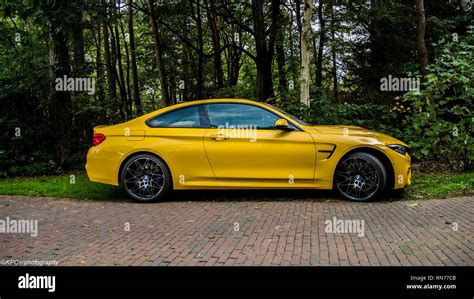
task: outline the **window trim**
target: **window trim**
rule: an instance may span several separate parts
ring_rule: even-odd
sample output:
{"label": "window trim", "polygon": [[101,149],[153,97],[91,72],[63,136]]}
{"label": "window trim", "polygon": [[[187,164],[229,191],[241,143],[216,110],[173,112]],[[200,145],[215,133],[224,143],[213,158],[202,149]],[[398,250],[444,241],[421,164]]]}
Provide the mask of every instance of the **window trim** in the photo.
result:
{"label": "window trim", "polygon": [[[304,132],[299,125],[295,124],[293,120],[287,117],[282,113],[284,115],[280,115],[272,111],[266,107],[259,106],[252,103],[248,103],[234,102],[230,101],[228,102],[201,103],[177,108],[175,109],[158,114],[146,120],[145,123],[148,127],[152,128],[173,129],[212,129],[210,122],[209,113],[207,107],[209,105],[225,104],[229,104],[246,105],[262,109],[280,118],[286,119],[293,128],[297,131]],[[152,126],[150,123],[151,120],[157,117],[183,109],[194,107],[194,106],[198,106],[199,118],[204,117],[205,120],[207,120],[207,126],[199,127],[174,127]],[[274,128],[272,129],[258,129],[256,130],[268,131],[272,131],[277,130]],[[203,115],[200,114],[203,113]]]}

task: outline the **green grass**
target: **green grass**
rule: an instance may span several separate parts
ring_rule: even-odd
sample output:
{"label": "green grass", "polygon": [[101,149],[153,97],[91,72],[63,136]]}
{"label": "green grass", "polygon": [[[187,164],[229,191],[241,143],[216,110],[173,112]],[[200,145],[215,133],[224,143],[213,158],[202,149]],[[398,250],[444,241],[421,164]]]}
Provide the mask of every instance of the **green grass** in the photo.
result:
{"label": "green grass", "polygon": [[[17,178],[4,179],[0,180],[0,194],[9,195],[45,196],[50,197],[56,197],[80,199],[103,199],[124,198],[120,188],[118,187],[94,183],[90,182],[85,173],[76,173],[58,176],[49,176]],[[73,174],[75,182],[71,181]]]}
{"label": "green grass", "polygon": [[465,173],[430,174],[428,173],[414,174],[413,184],[408,187],[403,197],[406,199],[418,199],[441,198],[466,195],[474,195],[474,172],[467,172]]}
{"label": "green grass", "polygon": [[[39,196],[68,198],[79,199],[92,199],[96,200],[107,199],[121,199],[126,198],[119,187],[111,186],[90,182],[85,173],[74,173],[75,183],[71,183],[71,174],[59,176],[48,176],[25,178],[12,178],[0,180],[0,194],[7,195],[16,195]],[[407,188],[403,195],[395,197],[396,200],[415,199],[443,198],[464,195],[474,195],[474,172],[467,173],[441,174],[415,174],[413,185]],[[247,192],[240,195],[246,197]],[[233,198],[233,200],[238,200],[238,198]]]}

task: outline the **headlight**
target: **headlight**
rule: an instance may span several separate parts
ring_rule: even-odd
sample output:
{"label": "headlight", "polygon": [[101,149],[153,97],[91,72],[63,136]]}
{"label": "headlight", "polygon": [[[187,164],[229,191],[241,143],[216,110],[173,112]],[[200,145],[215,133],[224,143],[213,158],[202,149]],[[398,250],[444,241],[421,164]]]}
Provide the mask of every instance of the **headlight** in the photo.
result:
{"label": "headlight", "polygon": [[402,155],[406,155],[408,152],[408,148],[406,146],[395,144],[391,145],[387,145],[389,148],[393,150]]}

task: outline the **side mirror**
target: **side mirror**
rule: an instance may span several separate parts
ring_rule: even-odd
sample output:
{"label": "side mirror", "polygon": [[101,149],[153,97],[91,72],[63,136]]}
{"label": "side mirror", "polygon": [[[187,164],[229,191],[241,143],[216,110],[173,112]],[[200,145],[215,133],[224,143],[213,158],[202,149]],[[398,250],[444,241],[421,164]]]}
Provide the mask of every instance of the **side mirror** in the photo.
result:
{"label": "side mirror", "polygon": [[291,127],[286,119],[281,118],[277,120],[276,120],[274,124],[274,127],[279,130],[283,130],[290,131],[294,129]]}

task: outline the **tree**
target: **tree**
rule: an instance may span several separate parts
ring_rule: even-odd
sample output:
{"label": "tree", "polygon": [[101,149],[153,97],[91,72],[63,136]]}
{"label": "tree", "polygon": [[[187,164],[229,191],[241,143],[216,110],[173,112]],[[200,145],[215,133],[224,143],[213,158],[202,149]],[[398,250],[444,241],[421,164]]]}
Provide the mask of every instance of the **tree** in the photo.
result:
{"label": "tree", "polygon": [[316,87],[320,88],[322,87],[322,83],[323,77],[322,79],[323,69],[323,59],[325,40],[326,29],[325,20],[323,13],[323,8],[324,2],[323,0],[319,0],[318,11],[317,9],[319,23],[320,25],[319,42],[317,58],[316,63]]}
{"label": "tree", "polygon": [[[127,116],[131,116],[131,112],[129,108],[127,96],[126,85],[123,68],[122,57],[120,38],[120,36],[117,23],[114,27],[114,32],[113,39],[115,42],[114,52],[116,53],[116,59],[118,63],[118,83],[120,94],[121,100],[120,105],[120,109],[125,112]],[[122,118],[125,119],[125,117],[122,112]]]}
{"label": "tree", "polygon": [[[201,10],[201,0],[196,0],[196,15],[192,14],[193,17],[197,25],[197,30],[198,60],[197,83],[197,90],[196,94],[198,99],[203,99],[204,78],[203,75],[204,69],[203,71],[204,65],[204,52],[203,29],[203,22]],[[194,1],[190,3],[192,7]]]}
{"label": "tree", "polygon": [[242,32],[238,30],[237,26],[234,24],[229,24],[229,33],[226,37],[227,42],[230,46],[226,49],[227,76],[227,84],[230,86],[235,86],[238,82],[241,65],[241,59],[243,51],[240,45],[240,37]]}
{"label": "tree", "polygon": [[416,8],[417,30],[417,46],[419,58],[420,70],[421,73],[424,77],[427,73],[428,59],[428,54],[426,46],[425,35],[426,25],[424,0],[416,0]]}
{"label": "tree", "polygon": [[162,54],[160,34],[159,34],[154,5],[153,0],[148,0],[148,6],[150,17],[149,16],[152,29],[153,41],[153,45],[155,53],[155,57],[159,75],[163,104],[168,107],[171,103],[170,95],[168,88],[167,76]]}
{"label": "tree", "polygon": [[335,101],[339,100],[338,99],[338,84],[337,67],[337,63],[336,34],[336,30],[338,29],[335,12],[335,0],[331,0],[330,11],[331,21],[330,25],[331,29],[331,45],[332,63],[332,67],[333,89],[333,96]]}
{"label": "tree", "polygon": [[129,0],[128,15],[128,30],[130,47],[131,67],[132,72],[133,90],[133,101],[138,114],[142,114],[142,107],[140,95],[140,87],[138,81],[138,76],[136,56],[135,35],[134,30],[133,17],[134,15],[133,0]]}
{"label": "tree", "polygon": [[102,22],[103,29],[104,51],[105,60],[107,72],[107,76],[109,96],[111,101],[114,101],[116,98],[116,78],[115,74],[116,72],[115,67],[115,63],[111,56],[110,42],[109,29],[109,11],[108,4],[107,0],[100,0],[103,7],[103,24]]}
{"label": "tree", "polygon": [[[285,44],[285,32],[283,31],[284,27],[283,26],[287,23],[283,21],[282,17],[279,23],[278,31],[276,39],[276,58],[278,70],[278,77],[279,83],[278,85],[280,98],[281,97],[286,94],[288,87],[287,75],[286,68],[285,63],[286,65]],[[285,20],[286,22],[286,17]]]}
{"label": "tree", "polygon": [[[254,27],[254,35],[256,47],[256,55],[255,60],[257,68],[256,87],[256,97],[263,101],[273,96],[272,67],[274,52],[274,47],[278,26],[280,11],[280,0],[271,0],[271,23],[268,31],[265,27],[265,20],[263,10],[263,0],[254,0],[252,4],[252,8]],[[269,37],[267,43],[267,36]]]}
{"label": "tree", "polygon": [[264,11],[264,0],[252,0],[251,6],[253,29],[237,17],[235,12],[232,10],[231,5],[225,3],[220,7],[224,10],[221,14],[227,21],[236,25],[242,30],[249,34],[253,37],[255,45],[255,55],[237,43],[231,44],[240,49],[255,62],[256,70],[256,79],[255,86],[257,99],[264,101],[272,97],[274,93],[273,84],[272,64],[275,50],[275,41],[277,36],[281,2],[280,0],[271,0],[270,21],[268,28]]}
{"label": "tree", "polygon": [[74,21],[72,29],[73,48],[74,68],[74,73],[78,76],[82,76],[83,69],[85,60],[84,39],[83,32],[83,15],[82,10],[83,0],[74,0],[75,5],[78,7],[78,11],[74,14]]}
{"label": "tree", "polygon": [[220,30],[218,24],[218,16],[216,13],[216,9],[215,0],[205,0],[209,26],[211,30],[212,44],[213,49],[214,73],[215,81],[217,88],[221,88],[224,86],[224,82],[222,66],[221,55]]}
{"label": "tree", "polygon": [[[301,8],[301,0],[295,0],[295,10],[297,30],[299,36],[298,37],[299,49],[301,49],[301,41],[302,27]],[[301,51],[300,53],[300,57],[299,58],[301,64]]]}
{"label": "tree", "polygon": [[303,18],[301,40],[301,72],[300,95],[300,101],[309,107],[310,103],[310,94],[309,90],[310,72],[309,68],[310,62],[309,36],[311,20],[312,10],[313,4],[313,0],[305,0],[305,5],[304,9]]}
{"label": "tree", "polygon": [[[69,37],[72,31],[72,23],[63,21],[62,14],[72,13],[73,7],[64,2],[58,3],[52,0],[48,0],[42,8],[43,18],[49,20],[47,24],[49,29],[49,33],[52,43],[51,57],[52,81],[61,80],[70,76],[70,60],[68,43]],[[52,114],[56,127],[56,140],[55,147],[56,161],[59,166],[63,167],[70,150],[70,139],[72,128],[71,97],[69,90],[64,90],[55,85],[52,91]]]}
{"label": "tree", "polygon": [[98,84],[97,88],[98,90],[98,95],[99,101],[103,104],[105,101],[105,96],[104,87],[101,83],[103,79],[103,73],[102,52],[102,44],[101,29],[101,25],[100,23],[97,27],[97,36],[96,38],[96,33],[94,31],[94,26],[91,26],[92,36],[93,36],[96,48],[96,72]]}

